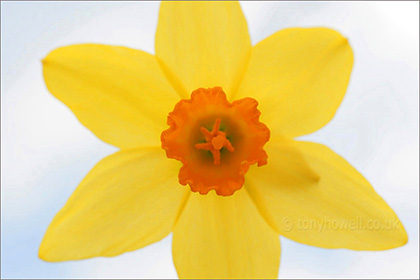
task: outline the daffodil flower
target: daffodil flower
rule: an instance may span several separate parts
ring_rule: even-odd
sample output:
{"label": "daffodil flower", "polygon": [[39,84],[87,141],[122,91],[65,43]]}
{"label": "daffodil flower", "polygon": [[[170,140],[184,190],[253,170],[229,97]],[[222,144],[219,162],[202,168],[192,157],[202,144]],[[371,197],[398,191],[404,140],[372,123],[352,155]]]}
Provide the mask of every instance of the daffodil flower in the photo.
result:
{"label": "daffodil flower", "polygon": [[346,161],[324,145],[293,139],[317,131],[332,119],[346,91],[353,64],[353,54],[347,40],[336,31],[325,28],[293,28],[281,30],[252,47],[245,18],[237,2],[163,2],[160,8],[154,55],[130,48],[95,44],[72,45],[54,50],[43,61],[44,78],[50,92],[69,107],[80,121],[99,138],[121,150],[100,161],[83,180],[50,225],[40,246],[39,255],[41,259],[54,262],[105,256],[110,257],[138,249],[158,241],[173,231],[173,260],[180,278],[278,278],[280,251],[279,235],[304,244],[326,248],[345,248],[355,250],[384,250],[401,246],[407,242],[407,234],[395,213],[374,190],[367,180]]}

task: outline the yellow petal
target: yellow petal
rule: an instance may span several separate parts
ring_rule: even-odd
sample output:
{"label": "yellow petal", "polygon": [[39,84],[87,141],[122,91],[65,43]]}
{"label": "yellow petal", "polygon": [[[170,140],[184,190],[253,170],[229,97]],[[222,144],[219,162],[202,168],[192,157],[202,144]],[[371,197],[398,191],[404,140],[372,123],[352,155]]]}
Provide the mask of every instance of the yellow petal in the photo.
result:
{"label": "yellow petal", "polygon": [[261,216],[246,191],[242,189],[238,191],[232,196],[227,197],[217,196],[213,191],[206,195],[192,193],[175,227],[173,237],[173,256],[176,269],[180,278],[211,278],[215,279],[222,278],[277,278],[280,258],[280,244],[278,235],[268,225]]}
{"label": "yellow petal", "polygon": [[238,2],[162,2],[160,8],[155,47],[156,53],[173,85],[186,97],[194,90],[201,87],[206,88],[217,86],[221,86],[228,96],[236,90],[243,75],[251,49],[251,45],[246,22]]}
{"label": "yellow petal", "polygon": [[353,56],[352,51],[346,39],[337,32],[326,28],[293,28],[280,31],[257,44],[253,49],[248,69],[235,99],[248,96],[256,98],[260,104],[259,108],[262,113],[261,118],[263,122],[267,124],[273,134],[282,134],[290,137],[294,137],[310,133],[319,129],[332,119],[344,96],[348,84],[353,63]]}
{"label": "yellow petal", "polygon": [[407,241],[407,235],[403,226],[394,212],[376,192],[365,178],[346,161],[324,145],[307,142],[295,142],[296,147],[300,150],[308,163],[319,176],[319,181],[309,181],[290,176],[281,169],[288,164],[283,162],[282,155],[276,147],[268,147],[269,163],[265,166],[253,169],[248,172],[246,180],[248,191],[266,220],[282,235],[295,241],[310,245],[328,248],[344,248],[356,250],[384,250],[404,245]]}
{"label": "yellow petal", "polygon": [[168,160],[160,149],[148,148],[118,152],[102,160],[94,167],[77,188],[64,207],[56,216],[50,225],[45,235],[39,250],[40,258],[47,261],[60,261],[82,259],[99,256],[114,256],[129,251],[135,250],[159,240],[171,232],[181,204],[189,191],[177,183],[177,173],[180,166],[174,161]]}
{"label": "yellow petal", "polygon": [[80,121],[97,136],[104,141],[121,148],[126,148],[155,145],[160,145],[160,133],[166,126],[166,116],[173,108],[179,97],[167,80],[160,68],[156,58],[144,52],[123,47],[89,44],[84,44],[59,48],[53,51],[43,60],[44,68],[44,79],[50,92],[69,107]]}

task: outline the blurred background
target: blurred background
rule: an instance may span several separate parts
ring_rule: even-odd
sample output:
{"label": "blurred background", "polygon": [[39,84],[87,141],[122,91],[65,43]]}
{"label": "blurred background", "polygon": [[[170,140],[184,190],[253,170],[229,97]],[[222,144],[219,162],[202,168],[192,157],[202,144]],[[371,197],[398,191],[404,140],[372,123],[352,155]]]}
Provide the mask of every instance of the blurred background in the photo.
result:
{"label": "blurred background", "polygon": [[[61,263],[48,263],[38,259],[37,250],[45,231],[55,214],[63,205],[81,180],[100,159],[114,152],[116,148],[103,143],[78,122],[70,110],[48,93],[43,81],[41,61],[51,50],[64,45],[90,42],[126,46],[154,53],[154,35],[158,18],[159,2],[2,2],[1,7],[1,212],[1,278],[177,278],[171,254],[172,234],[159,242],[136,251],[112,258],[99,258]],[[299,244],[281,237],[282,252],[279,278],[350,278],[354,277],[385,278],[419,278],[419,272],[419,86],[419,2],[244,2],[240,4],[246,16],[253,45],[282,28],[323,26],[336,29],[349,39],[355,55],[355,64],[346,97],[333,120],[321,130],[301,138],[327,145],[344,157],[364,175],[398,215],[408,232],[409,242],[404,247],[382,252],[359,252],[342,249],[330,250]]]}

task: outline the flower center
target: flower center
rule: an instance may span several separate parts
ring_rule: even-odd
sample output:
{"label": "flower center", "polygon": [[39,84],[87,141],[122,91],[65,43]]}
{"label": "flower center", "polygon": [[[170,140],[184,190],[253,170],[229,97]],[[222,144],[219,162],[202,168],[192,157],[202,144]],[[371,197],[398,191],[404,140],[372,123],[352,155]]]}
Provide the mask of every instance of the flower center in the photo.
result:
{"label": "flower center", "polygon": [[259,121],[260,113],[257,108],[258,102],[250,97],[238,100],[231,103],[226,99],[226,95],[220,87],[207,89],[200,88],[192,92],[191,99],[178,101],[173,111],[169,113],[168,122],[169,128],[161,133],[162,148],[166,151],[167,157],[178,160],[183,164],[178,175],[180,184],[189,185],[192,191],[206,194],[211,190],[215,190],[218,195],[227,196],[231,195],[242,187],[245,181],[244,176],[250,166],[256,163],[260,166],[267,163],[267,154],[262,148],[269,139],[270,133],[267,127]]}
{"label": "flower center", "polygon": [[219,131],[221,120],[219,117],[215,122],[215,123],[211,132],[204,127],[200,127],[200,129],[205,138],[206,143],[199,143],[195,145],[195,148],[200,149],[208,150],[212,153],[214,160],[214,165],[220,165],[220,150],[225,146],[229,152],[234,152],[234,148],[231,143],[226,137],[226,133]]}

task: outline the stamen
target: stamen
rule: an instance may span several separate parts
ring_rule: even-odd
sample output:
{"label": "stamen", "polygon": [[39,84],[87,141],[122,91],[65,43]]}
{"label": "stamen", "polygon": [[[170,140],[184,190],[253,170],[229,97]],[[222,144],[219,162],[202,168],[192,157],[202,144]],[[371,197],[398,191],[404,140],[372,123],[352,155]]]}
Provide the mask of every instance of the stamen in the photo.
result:
{"label": "stamen", "polygon": [[234,148],[230,142],[226,137],[226,133],[219,131],[220,127],[221,119],[217,118],[214,124],[213,128],[211,132],[204,127],[200,127],[200,130],[205,137],[206,143],[199,143],[195,145],[195,148],[200,149],[208,150],[212,153],[214,160],[214,165],[220,165],[220,150],[225,146],[229,152],[234,152]]}

